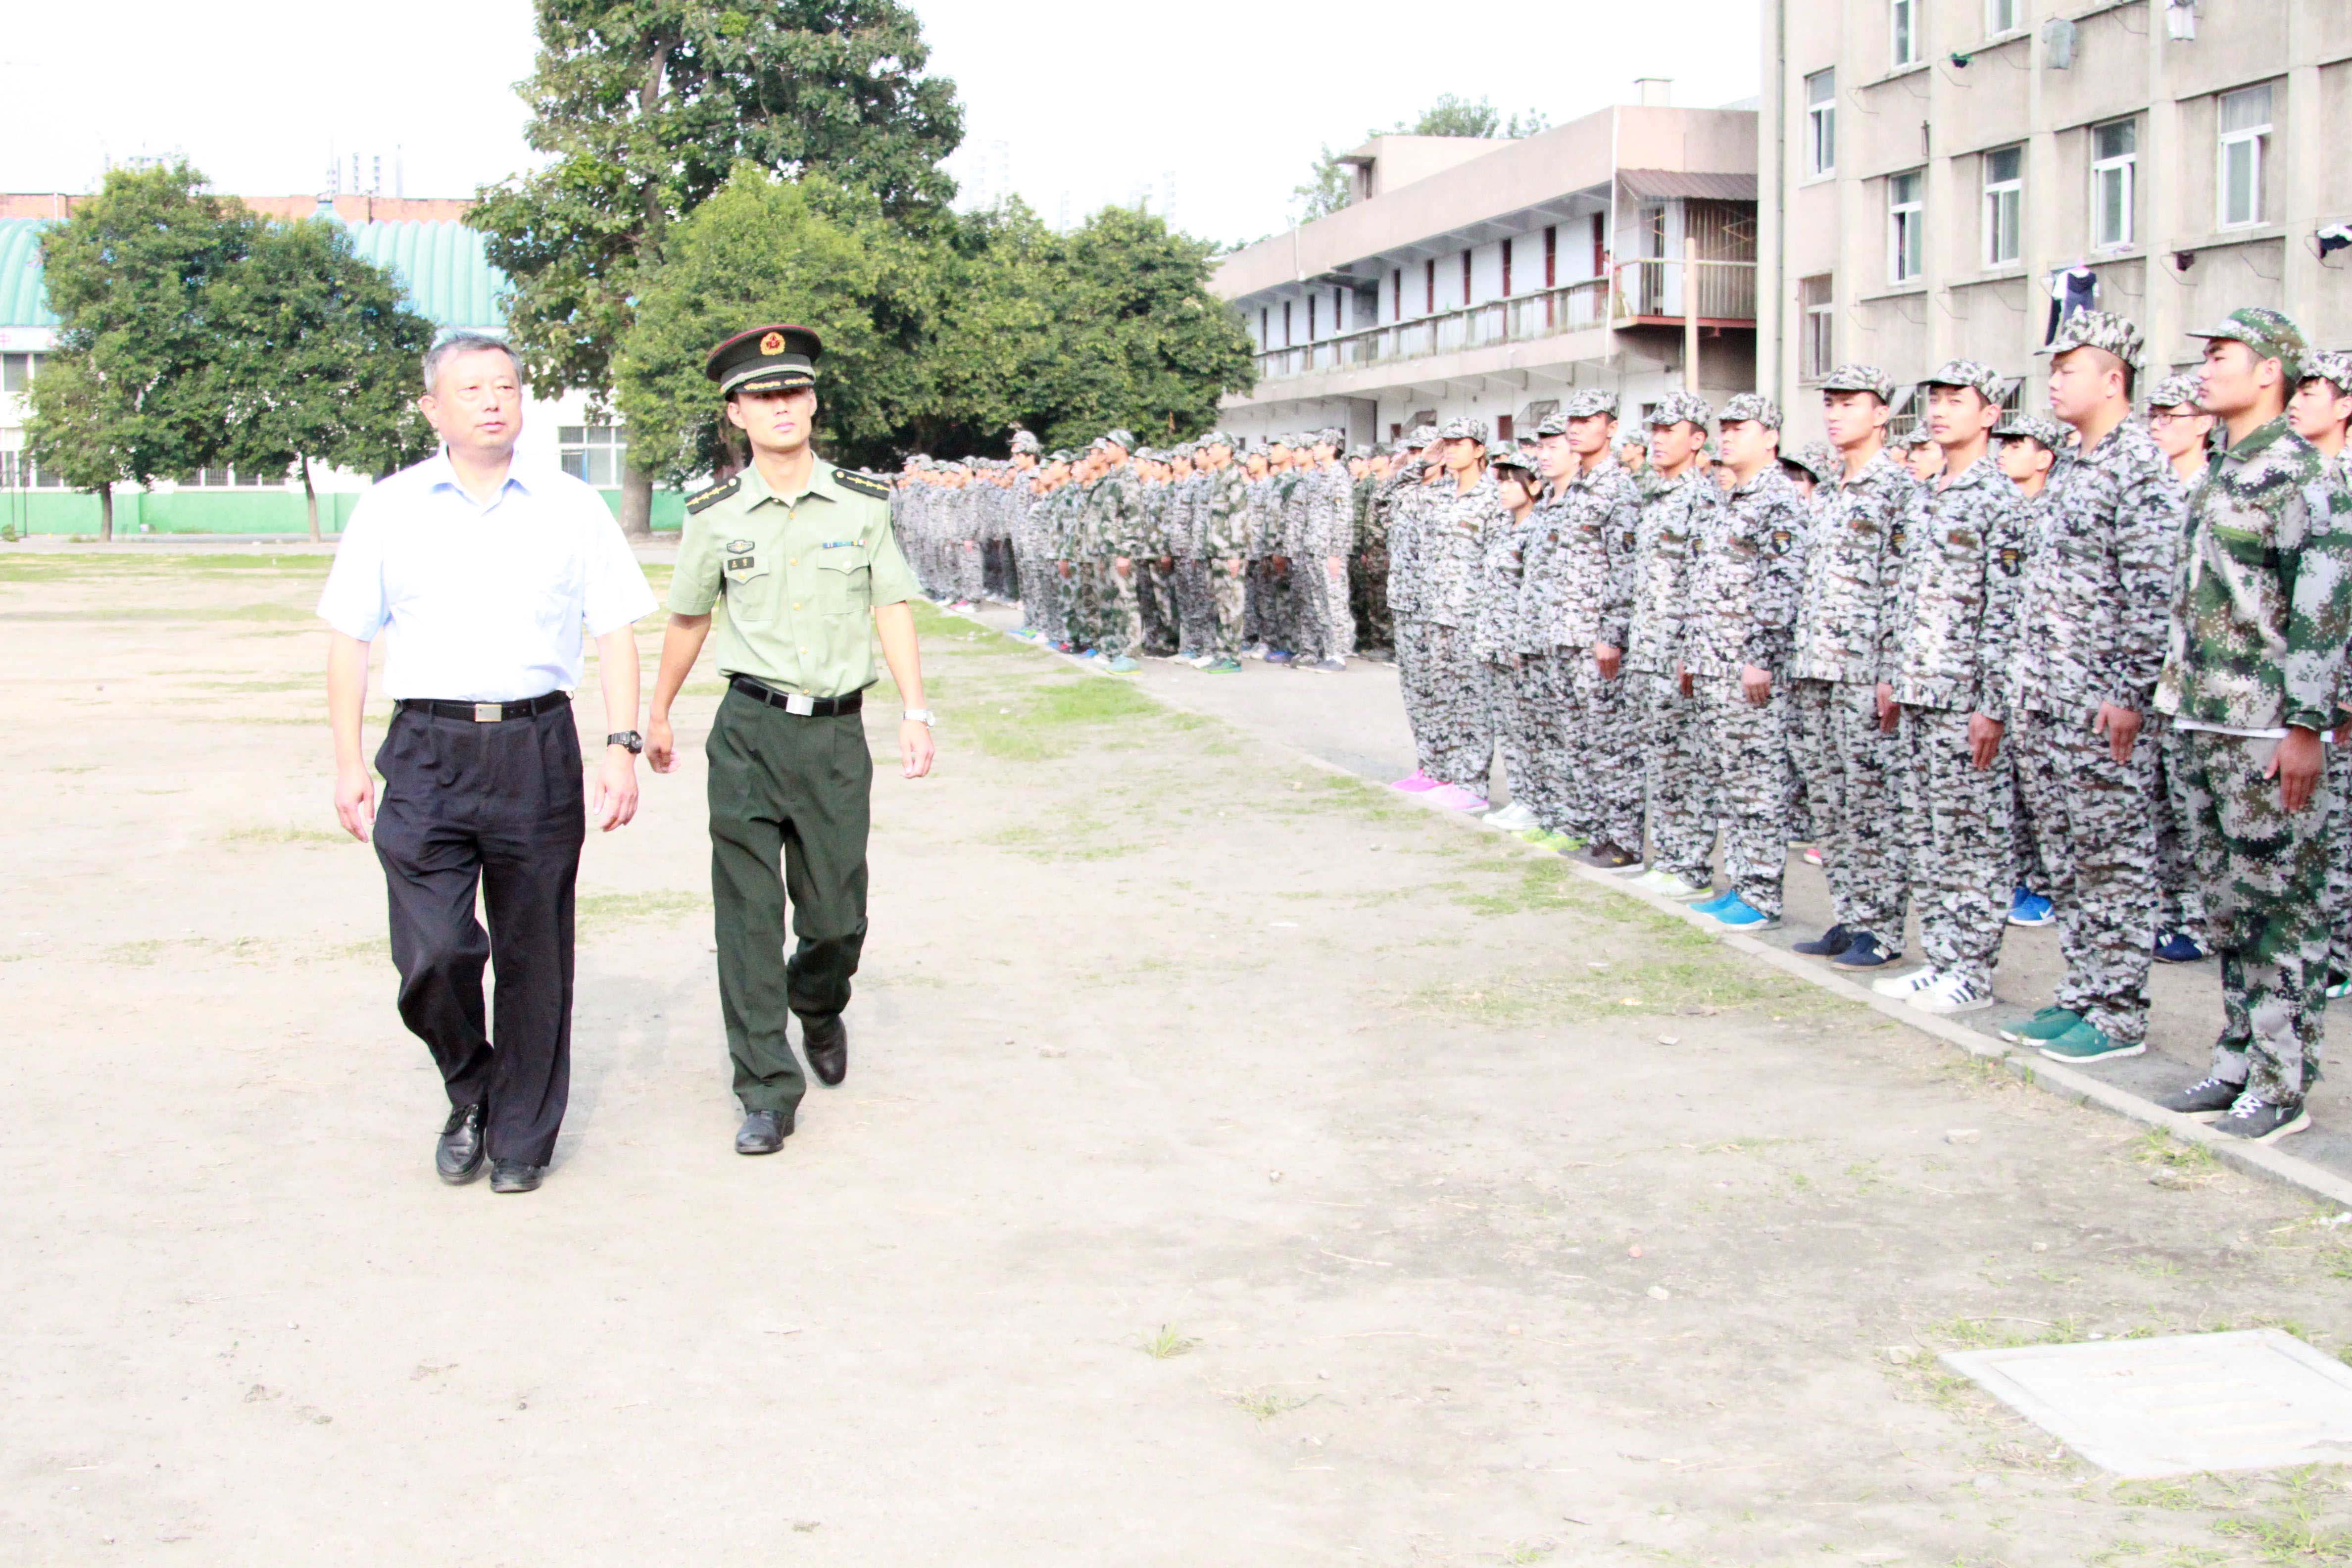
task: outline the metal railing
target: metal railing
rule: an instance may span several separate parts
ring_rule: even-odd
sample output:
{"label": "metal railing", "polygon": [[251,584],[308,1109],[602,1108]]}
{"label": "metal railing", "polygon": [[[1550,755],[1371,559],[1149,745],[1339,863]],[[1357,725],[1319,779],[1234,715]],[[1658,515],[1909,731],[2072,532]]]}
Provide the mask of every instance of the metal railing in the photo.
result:
{"label": "metal railing", "polygon": [[[1636,317],[1683,314],[1682,261],[1635,260],[1619,263],[1603,278],[1341,333],[1309,343],[1265,350],[1255,355],[1261,382],[1358,366],[1415,359],[1623,323]],[[1755,311],[1755,262],[1697,260],[1695,296],[1701,320],[1753,320]]]}

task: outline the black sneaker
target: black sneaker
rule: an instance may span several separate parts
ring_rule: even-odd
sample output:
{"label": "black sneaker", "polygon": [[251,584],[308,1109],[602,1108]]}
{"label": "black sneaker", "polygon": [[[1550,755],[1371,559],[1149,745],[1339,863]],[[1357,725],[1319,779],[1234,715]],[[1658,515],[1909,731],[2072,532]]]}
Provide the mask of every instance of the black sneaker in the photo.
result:
{"label": "black sneaker", "polygon": [[2300,1098],[2274,1105],[2251,1092],[2242,1095],[2232,1107],[2213,1123],[2214,1130],[2254,1142],[2271,1142],[2310,1127],[2310,1119]]}
{"label": "black sneaker", "polygon": [[2187,1088],[2159,1099],[2157,1103],[2160,1109],[2209,1121],[2231,1109],[2244,1092],[2245,1084],[2208,1077]]}
{"label": "black sneaker", "polygon": [[1900,955],[1900,949],[1884,946],[1871,932],[1854,932],[1847,947],[1831,961],[1833,966],[1845,969],[1874,969],[1894,963]]}
{"label": "black sneaker", "polygon": [[1794,943],[1792,951],[1802,955],[1833,958],[1844,953],[1852,944],[1853,934],[1842,922],[1832,926],[1817,940]]}

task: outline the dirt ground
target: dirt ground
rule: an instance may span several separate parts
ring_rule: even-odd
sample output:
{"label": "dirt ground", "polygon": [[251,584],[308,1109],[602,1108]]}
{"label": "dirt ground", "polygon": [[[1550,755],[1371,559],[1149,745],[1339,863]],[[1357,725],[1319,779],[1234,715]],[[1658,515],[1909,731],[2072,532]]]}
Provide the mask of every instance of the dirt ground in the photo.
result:
{"label": "dirt ground", "polygon": [[[0,651],[26,745],[1,832],[6,1205],[0,1212],[0,1562],[692,1563],[740,1555],[807,1564],[2229,1563],[2352,1562],[2352,1497],[2342,1468],[2126,1484],[2093,1469],[1935,1363],[1958,1346],[2276,1324],[2336,1354],[2352,1342],[2352,1226],[1756,964],[1643,906],[1221,721],[1183,712],[954,620],[924,618],[943,753],[935,779],[877,778],[873,915],[845,1087],[814,1092],[782,1156],[737,1158],[710,962],[699,739],[719,689],[707,672],[680,706],[685,764],[584,858],[573,1104],[547,1186],[526,1198],[440,1186],[428,1161],[446,1102],[424,1051],[397,1024],[373,857],[332,832],[314,555],[117,549],[0,552]],[[580,724],[602,735],[592,672]]]}

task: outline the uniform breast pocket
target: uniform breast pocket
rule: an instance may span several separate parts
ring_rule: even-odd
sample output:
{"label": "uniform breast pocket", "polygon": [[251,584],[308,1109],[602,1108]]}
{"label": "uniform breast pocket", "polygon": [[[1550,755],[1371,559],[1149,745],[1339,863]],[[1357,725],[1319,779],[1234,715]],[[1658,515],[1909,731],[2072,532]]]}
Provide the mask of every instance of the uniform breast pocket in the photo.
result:
{"label": "uniform breast pocket", "polygon": [[754,552],[727,554],[722,559],[722,591],[730,620],[741,626],[764,626],[775,620],[778,580],[764,554]]}
{"label": "uniform breast pocket", "polygon": [[824,614],[847,616],[864,613],[868,608],[870,569],[866,562],[851,550],[822,552],[817,562],[817,595],[819,606]]}

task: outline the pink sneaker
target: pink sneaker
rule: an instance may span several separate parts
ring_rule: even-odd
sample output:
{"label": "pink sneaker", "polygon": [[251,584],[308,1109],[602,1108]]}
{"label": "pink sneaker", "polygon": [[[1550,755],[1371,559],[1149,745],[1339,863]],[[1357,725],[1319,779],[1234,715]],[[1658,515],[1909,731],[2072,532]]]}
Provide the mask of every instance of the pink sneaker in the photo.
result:
{"label": "pink sneaker", "polygon": [[1802,853],[1802,858],[1808,863],[1819,867],[1823,863],[1822,854],[1818,847],[1808,846]]}
{"label": "pink sneaker", "polygon": [[1440,781],[1430,777],[1424,773],[1417,770],[1414,773],[1393,783],[1390,787],[1408,793],[1420,793],[1438,788]]}
{"label": "pink sneaker", "polygon": [[1453,784],[1442,784],[1425,793],[1424,798],[1433,804],[1465,812],[1483,812],[1488,808],[1489,803],[1486,798],[1464,786]]}

